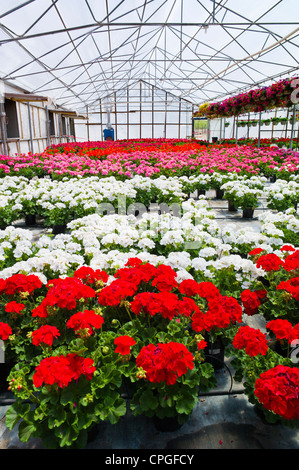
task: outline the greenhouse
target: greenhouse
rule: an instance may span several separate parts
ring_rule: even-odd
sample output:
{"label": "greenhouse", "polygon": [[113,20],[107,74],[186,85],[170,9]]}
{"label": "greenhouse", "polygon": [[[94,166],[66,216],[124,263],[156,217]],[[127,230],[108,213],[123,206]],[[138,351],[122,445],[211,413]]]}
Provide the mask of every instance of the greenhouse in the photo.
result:
{"label": "greenhouse", "polygon": [[100,449],[104,464],[200,464],[202,449],[299,449],[299,97],[299,8],[297,0],[277,0],[242,2],[235,0],[13,0],[0,2],[0,449]]}

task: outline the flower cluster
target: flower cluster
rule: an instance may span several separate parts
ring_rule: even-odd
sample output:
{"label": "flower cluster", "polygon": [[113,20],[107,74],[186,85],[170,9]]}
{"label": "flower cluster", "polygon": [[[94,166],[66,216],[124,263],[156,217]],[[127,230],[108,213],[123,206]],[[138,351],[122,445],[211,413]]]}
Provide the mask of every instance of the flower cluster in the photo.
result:
{"label": "flower cluster", "polygon": [[237,349],[245,349],[246,354],[250,356],[255,356],[259,354],[265,355],[268,349],[268,345],[266,337],[261,331],[255,328],[250,327],[246,325],[239,328],[237,333],[234,338],[233,342],[233,346]]}
{"label": "flower cluster", "polygon": [[178,377],[180,377],[188,371],[194,369],[193,356],[184,344],[173,342],[168,343],[162,344],[158,343],[157,345],[151,344],[142,348],[136,359],[137,366],[146,372],[145,378],[151,382],[156,383],[164,382],[168,385],[172,385],[176,383]]}
{"label": "flower cluster", "polygon": [[43,359],[37,367],[33,377],[34,387],[39,388],[44,385],[56,385],[61,388],[67,387],[71,381],[78,380],[81,376],[85,376],[87,380],[91,380],[92,376],[96,369],[93,360],[88,358],[84,358],[75,354],[67,354],[69,355],[54,356]]}
{"label": "flower cluster", "polygon": [[279,365],[263,373],[262,373],[256,382],[254,391],[255,395],[259,401],[267,409],[287,420],[298,420],[299,418],[298,408],[299,402],[298,390],[299,386],[299,369],[295,367],[290,367]]}
{"label": "flower cluster", "polygon": [[211,103],[199,109],[204,115],[210,117],[233,116],[250,112],[258,112],[277,107],[291,107],[293,104],[291,97],[293,90],[292,83],[296,78],[290,79],[283,79],[267,87],[253,89],[248,92],[233,96],[219,103]]}

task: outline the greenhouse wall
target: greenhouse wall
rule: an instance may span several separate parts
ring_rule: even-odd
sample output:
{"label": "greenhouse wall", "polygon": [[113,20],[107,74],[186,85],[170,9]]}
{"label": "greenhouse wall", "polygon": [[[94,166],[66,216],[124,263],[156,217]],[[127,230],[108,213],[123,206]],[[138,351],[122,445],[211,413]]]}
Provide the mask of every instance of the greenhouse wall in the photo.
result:
{"label": "greenhouse wall", "polygon": [[76,121],[76,132],[77,140],[81,141],[88,140],[94,141],[103,139],[103,130],[110,124],[114,130],[115,140],[128,139],[151,138],[190,138],[192,135],[192,115],[194,111],[194,105],[190,102],[184,99],[180,99],[171,93],[149,84],[143,81],[139,81],[131,86],[113,93],[99,101],[98,109],[88,110],[88,123]]}

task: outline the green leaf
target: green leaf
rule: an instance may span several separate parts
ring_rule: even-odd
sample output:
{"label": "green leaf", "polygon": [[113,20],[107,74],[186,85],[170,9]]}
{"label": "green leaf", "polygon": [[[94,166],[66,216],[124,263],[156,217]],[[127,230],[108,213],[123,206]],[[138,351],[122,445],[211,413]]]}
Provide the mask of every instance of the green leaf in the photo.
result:
{"label": "green leaf", "polygon": [[16,424],[20,421],[21,417],[17,409],[17,407],[15,404],[11,406],[6,413],[6,425],[8,428],[8,429],[12,430]]}
{"label": "green leaf", "polygon": [[21,441],[24,442],[28,442],[28,441],[31,436],[36,430],[36,426],[34,422],[28,422],[22,421],[19,426],[18,430],[18,434]]}
{"label": "green leaf", "polygon": [[154,410],[158,405],[158,401],[156,397],[154,395],[152,391],[148,390],[147,390],[143,392],[140,397],[140,405],[142,410],[145,411],[150,410]]}
{"label": "green leaf", "polygon": [[57,427],[55,433],[58,438],[60,438],[60,447],[71,446],[73,442],[77,439],[79,433],[67,422],[66,422],[58,428]]}
{"label": "green leaf", "polygon": [[61,407],[55,407],[57,408],[51,410],[51,413],[48,419],[48,425],[50,429],[53,429],[54,427],[58,427],[65,422],[66,418],[66,414],[65,410]]}
{"label": "green leaf", "polygon": [[119,398],[117,406],[113,407],[109,412],[107,416],[111,424],[116,424],[120,418],[120,417],[125,415],[126,413],[126,405],[125,400]]}

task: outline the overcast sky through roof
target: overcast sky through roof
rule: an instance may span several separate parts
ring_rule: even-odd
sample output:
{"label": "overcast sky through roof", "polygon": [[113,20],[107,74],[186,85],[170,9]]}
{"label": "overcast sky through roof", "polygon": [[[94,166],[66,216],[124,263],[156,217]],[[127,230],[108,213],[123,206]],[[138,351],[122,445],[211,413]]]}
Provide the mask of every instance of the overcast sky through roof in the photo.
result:
{"label": "overcast sky through roof", "polygon": [[88,105],[91,109],[97,106],[98,100],[141,79],[186,99],[197,105],[207,101],[216,101],[228,96],[259,85],[263,86],[279,79],[298,74],[298,25],[299,7],[298,0],[252,0],[248,2],[237,0],[39,0],[0,0],[0,10],[1,78],[22,86],[28,90],[51,97],[60,105],[81,111]]}

